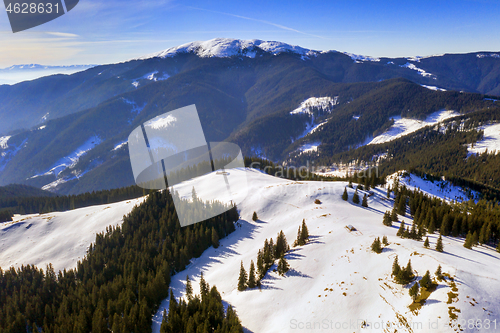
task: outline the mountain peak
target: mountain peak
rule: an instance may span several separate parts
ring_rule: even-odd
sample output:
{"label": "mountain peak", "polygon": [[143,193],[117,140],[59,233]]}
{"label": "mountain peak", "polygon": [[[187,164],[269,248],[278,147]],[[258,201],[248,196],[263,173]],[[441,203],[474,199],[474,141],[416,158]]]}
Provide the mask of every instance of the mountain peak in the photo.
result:
{"label": "mountain peak", "polygon": [[201,57],[220,57],[222,58],[236,56],[244,56],[254,58],[258,49],[275,55],[286,52],[292,52],[304,56],[317,54],[322,52],[300,47],[276,41],[264,41],[256,39],[248,40],[243,40],[227,38],[217,38],[206,41],[197,41],[188,43],[175,47],[170,48],[163,51],[137,58],[137,60],[140,60],[158,57],[162,58],[171,57],[179,53],[194,53]]}

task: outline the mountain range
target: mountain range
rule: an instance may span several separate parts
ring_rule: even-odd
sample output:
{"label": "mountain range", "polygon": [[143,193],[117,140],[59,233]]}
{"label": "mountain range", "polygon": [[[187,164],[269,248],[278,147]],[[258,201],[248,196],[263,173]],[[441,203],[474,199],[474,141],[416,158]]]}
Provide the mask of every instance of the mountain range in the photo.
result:
{"label": "mountain range", "polygon": [[231,141],[240,145],[245,156],[261,156],[277,162],[293,163],[306,157],[322,159],[359,147],[390,128],[396,118],[423,120],[439,110],[453,110],[460,114],[469,114],[490,108],[496,110],[496,95],[500,95],[500,57],[498,53],[484,52],[405,58],[377,58],[332,51],[315,51],[283,43],[254,40],[215,39],[204,42],[193,42],[147,56],[116,64],[96,66],[71,75],[54,75],[12,85],[0,85],[0,185],[19,183],[67,194],[126,186],[134,183],[125,140],[133,129],[157,115],[191,104],[196,104],[207,141]]}

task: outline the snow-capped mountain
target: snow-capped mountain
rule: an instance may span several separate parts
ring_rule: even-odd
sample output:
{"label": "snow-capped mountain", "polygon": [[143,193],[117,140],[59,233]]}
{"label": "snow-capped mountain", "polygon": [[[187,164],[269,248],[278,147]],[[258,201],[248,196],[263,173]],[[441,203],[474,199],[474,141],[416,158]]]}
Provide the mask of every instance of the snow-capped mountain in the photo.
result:
{"label": "snow-capped mountain", "polygon": [[163,51],[144,56],[136,59],[144,60],[157,57],[161,58],[172,57],[178,54],[185,53],[193,53],[203,58],[210,57],[216,57],[223,58],[237,56],[243,56],[251,58],[255,57],[258,51],[270,53],[274,55],[287,52],[298,54],[303,56],[316,55],[322,52],[303,48],[299,46],[295,46],[276,41],[264,41],[256,39],[250,40],[244,40],[225,38],[217,38],[207,41],[197,41],[170,48]]}

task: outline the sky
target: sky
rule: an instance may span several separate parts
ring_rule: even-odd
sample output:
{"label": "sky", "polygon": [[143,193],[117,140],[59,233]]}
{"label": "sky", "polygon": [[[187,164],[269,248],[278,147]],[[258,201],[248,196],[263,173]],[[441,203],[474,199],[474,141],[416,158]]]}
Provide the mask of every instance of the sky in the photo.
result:
{"label": "sky", "polygon": [[34,63],[48,65],[101,64],[120,62],[196,40],[208,40],[218,37],[244,39],[276,40],[316,50],[332,50],[379,57],[400,57],[449,53],[463,53],[479,51],[500,51],[500,0],[482,0],[382,1],[367,0],[321,1],[317,0],[301,1],[243,1],[155,0],[80,0],[79,4],[71,11],[57,19],[37,27],[17,33],[12,33],[5,8],[1,6],[0,21],[0,69],[13,65]]}

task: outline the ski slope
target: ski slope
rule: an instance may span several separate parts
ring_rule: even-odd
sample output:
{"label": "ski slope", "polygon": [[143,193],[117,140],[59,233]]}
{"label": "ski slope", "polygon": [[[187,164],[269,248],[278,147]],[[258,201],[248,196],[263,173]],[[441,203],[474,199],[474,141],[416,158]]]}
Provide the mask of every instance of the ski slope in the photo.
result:
{"label": "ski slope", "polygon": [[32,264],[44,269],[48,263],[52,263],[56,272],[60,270],[75,268],[78,261],[84,257],[90,244],[95,242],[96,233],[104,232],[109,225],[115,226],[122,223],[123,216],[129,213],[135,205],[138,205],[144,201],[145,197],[111,204],[92,206],[64,212],[55,212],[46,214],[18,215],[14,216],[13,222],[0,223],[0,267],[4,270],[12,266],[17,267],[23,265]]}
{"label": "ski slope", "polygon": [[418,120],[414,119],[397,117],[392,117],[395,121],[393,125],[385,132],[379,135],[372,139],[368,140],[365,144],[377,144],[391,141],[414,132],[426,126],[434,125],[439,123],[449,118],[454,117],[460,115],[454,111],[445,110],[435,112],[430,115],[424,120]]}
{"label": "ski slope", "polygon": [[[437,235],[429,235],[431,249],[425,249],[422,242],[395,237],[399,223],[389,228],[382,224],[383,213],[392,208],[393,202],[386,198],[386,190],[377,188],[368,200],[369,208],[364,208],[351,202],[353,190],[348,188],[349,202],[343,201],[341,195],[347,183],[338,182],[298,182],[275,178],[253,170],[231,170],[246,175],[248,179],[248,195],[239,206],[241,227],[221,241],[218,249],[210,248],[192,262],[187,269],[172,277],[171,286],[176,297],[183,297],[186,274],[192,279],[195,292],[199,292],[198,284],[201,271],[210,285],[216,285],[226,305],[232,305],[236,310],[247,332],[396,332],[454,332],[450,325],[449,307],[460,309],[458,319],[500,320],[500,255],[490,248],[481,246],[470,250],[463,248],[463,239],[443,238],[444,253],[434,251]],[[291,245],[303,218],[306,222],[311,236],[309,244],[292,249],[286,256],[291,267],[290,271],[283,277],[270,270],[262,281],[263,287],[240,292],[236,289],[241,260],[247,270],[267,238],[275,238],[282,229]],[[452,288],[450,281],[442,281],[419,311],[414,313],[407,306],[411,304],[408,287],[395,284],[390,275],[395,255],[404,266],[410,260],[420,279],[428,269],[433,274],[439,265],[455,279],[459,297],[447,305],[448,295]],[[371,253],[370,248],[373,239],[387,234],[390,245],[380,254]],[[159,332],[163,310],[168,308],[168,300],[164,300],[153,320],[153,332]],[[224,182],[210,182],[210,188],[197,190],[199,196],[217,191],[217,186],[225,187]],[[175,185],[182,195],[189,196],[192,186],[183,183]],[[358,231],[349,233],[344,226],[352,224]],[[255,210],[260,218],[255,222],[250,219]],[[409,223],[411,219],[405,216],[403,220]],[[363,321],[369,325],[361,329]],[[322,203],[314,204],[315,199],[319,199]],[[243,189],[231,187],[237,192]]]}

